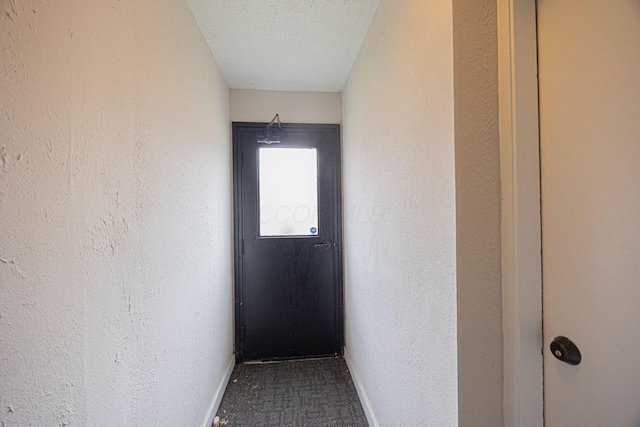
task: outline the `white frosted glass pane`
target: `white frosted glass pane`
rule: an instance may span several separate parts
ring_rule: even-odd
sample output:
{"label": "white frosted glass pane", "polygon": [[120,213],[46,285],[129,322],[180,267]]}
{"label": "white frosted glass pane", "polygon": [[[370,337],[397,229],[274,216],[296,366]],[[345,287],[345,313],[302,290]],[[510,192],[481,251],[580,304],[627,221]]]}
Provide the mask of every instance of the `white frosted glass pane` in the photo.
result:
{"label": "white frosted glass pane", "polygon": [[312,236],[318,234],[317,185],[317,149],[287,148],[259,148],[259,178],[260,236]]}

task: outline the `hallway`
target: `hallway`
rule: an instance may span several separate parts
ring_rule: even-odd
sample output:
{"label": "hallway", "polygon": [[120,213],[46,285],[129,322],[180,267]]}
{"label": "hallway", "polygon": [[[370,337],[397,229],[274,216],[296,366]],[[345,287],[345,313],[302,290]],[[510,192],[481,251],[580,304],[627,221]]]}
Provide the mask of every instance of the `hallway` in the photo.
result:
{"label": "hallway", "polygon": [[219,426],[238,427],[267,426],[315,426],[336,426],[367,427],[368,424],[344,359],[340,358],[324,358],[320,359],[303,359],[290,361],[236,365],[218,411]]}
{"label": "hallway", "polygon": [[[370,426],[497,426],[503,424],[503,392],[497,6],[495,1],[466,2],[409,0],[250,0],[239,2],[223,0],[98,0],[3,0],[0,12],[0,408],[0,423],[8,427],[35,426],[210,427],[227,389],[231,392],[250,384],[259,402],[285,394],[297,409],[287,415],[302,425],[318,416],[332,425],[359,425],[363,412]],[[342,188],[319,198],[341,200],[342,245],[313,247],[315,260],[335,249],[341,262],[343,292],[336,293],[336,313],[343,313],[344,323],[337,322],[335,355],[344,353],[350,372],[313,369],[273,374],[284,384],[309,373],[309,388],[292,395],[293,385],[275,389],[242,379],[251,369],[260,371],[259,382],[284,365],[238,366],[232,375],[238,353],[236,323],[242,300],[234,291],[236,256],[244,255],[245,241],[234,242],[232,122],[266,123],[277,113],[284,124],[332,125],[339,129],[341,148],[334,157]],[[325,377],[336,380],[330,387],[350,394],[326,398],[318,385]],[[263,311],[271,319],[299,307]],[[310,224],[308,233],[325,233],[326,225]],[[289,362],[288,366],[313,366],[320,361]],[[313,277],[300,263],[299,276]],[[246,304],[267,299],[257,295]]]}

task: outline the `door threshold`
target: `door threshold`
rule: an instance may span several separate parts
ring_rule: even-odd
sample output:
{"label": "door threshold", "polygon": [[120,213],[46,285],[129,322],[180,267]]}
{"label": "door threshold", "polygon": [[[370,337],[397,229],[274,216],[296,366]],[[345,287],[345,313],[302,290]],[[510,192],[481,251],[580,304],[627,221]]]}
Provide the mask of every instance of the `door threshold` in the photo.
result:
{"label": "door threshold", "polygon": [[274,358],[270,358],[258,360],[243,361],[242,363],[250,365],[257,364],[264,364],[286,362],[295,362],[315,360],[330,358],[336,358],[340,356],[336,354],[329,354],[327,355],[301,356],[292,357]]}

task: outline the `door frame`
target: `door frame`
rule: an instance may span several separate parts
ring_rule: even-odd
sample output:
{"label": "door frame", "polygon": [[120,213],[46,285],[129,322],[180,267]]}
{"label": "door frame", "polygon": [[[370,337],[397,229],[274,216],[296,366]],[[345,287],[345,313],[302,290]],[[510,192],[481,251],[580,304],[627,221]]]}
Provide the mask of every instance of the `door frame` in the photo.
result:
{"label": "door frame", "polygon": [[[252,131],[264,129],[269,123],[241,122],[232,122],[232,168],[233,202],[234,280],[233,308],[234,312],[234,350],[236,363],[241,363],[243,359],[243,330],[245,321],[243,304],[244,298],[244,287],[242,247],[242,238],[241,234],[243,217],[243,210],[241,193],[242,169],[241,134],[244,129]],[[335,153],[335,164],[336,178],[334,192],[334,202],[337,213],[334,226],[336,231],[337,241],[337,249],[334,256],[335,267],[334,280],[336,284],[336,354],[342,355],[344,350],[344,294],[343,271],[343,227],[341,157],[341,136],[339,124],[282,123],[282,129],[300,129],[311,132],[333,133],[336,142]]]}
{"label": "door frame", "polygon": [[536,0],[498,0],[498,9],[500,149],[502,196],[501,230],[503,313],[503,366],[504,372],[503,397],[504,425],[508,427],[538,427],[544,425],[542,285],[540,176],[538,94],[537,33]]}

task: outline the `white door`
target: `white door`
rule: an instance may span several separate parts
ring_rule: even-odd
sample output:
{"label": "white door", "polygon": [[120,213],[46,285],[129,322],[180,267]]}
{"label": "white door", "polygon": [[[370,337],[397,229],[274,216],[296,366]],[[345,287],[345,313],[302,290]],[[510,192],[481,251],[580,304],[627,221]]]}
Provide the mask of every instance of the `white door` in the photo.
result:
{"label": "white door", "polygon": [[[566,426],[640,426],[640,0],[537,0],[538,12],[543,268],[545,422],[547,427]],[[581,364],[574,366],[556,360],[548,348],[555,336],[566,336],[576,344],[582,356]]]}

